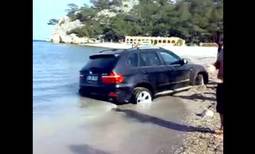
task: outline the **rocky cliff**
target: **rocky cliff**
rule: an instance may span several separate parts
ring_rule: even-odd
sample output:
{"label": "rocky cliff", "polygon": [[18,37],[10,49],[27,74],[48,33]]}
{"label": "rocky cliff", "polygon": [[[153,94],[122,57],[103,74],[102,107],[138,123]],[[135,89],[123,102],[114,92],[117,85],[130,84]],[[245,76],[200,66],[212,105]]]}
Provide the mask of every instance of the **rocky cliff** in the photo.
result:
{"label": "rocky cliff", "polygon": [[80,38],[75,35],[77,34],[73,34],[67,35],[67,32],[75,28],[77,28],[83,26],[83,25],[79,20],[71,21],[70,21],[69,17],[65,16],[59,20],[59,21],[54,30],[54,32],[51,37],[51,41],[55,43],[69,43],[78,44],[85,43],[89,41],[89,39],[84,37],[85,38]]}
{"label": "rocky cliff", "polygon": [[[73,29],[84,26],[85,25],[78,20],[73,21],[72,22],[68,16],[67,16],[65,16],[61,18],[55,26],[54,32],[53,33],[50,39],[52,43],[68,43],[77,44],[90,43],[94,42],[94,40],[86,37],[83,37],[81,38],[72,33],[68,35],[67,32],[71,31]],[[113,17],[117,14],[115,12],[118,11],[129,12],[133,7],[133,6],[138,4],[139,2],[139,0],[123,0],[122,5],[123,6],[113,8],[115,11],[108,10],[106,9],[101,11],[97,13],[97,17],[100,16],[104,16]]]}

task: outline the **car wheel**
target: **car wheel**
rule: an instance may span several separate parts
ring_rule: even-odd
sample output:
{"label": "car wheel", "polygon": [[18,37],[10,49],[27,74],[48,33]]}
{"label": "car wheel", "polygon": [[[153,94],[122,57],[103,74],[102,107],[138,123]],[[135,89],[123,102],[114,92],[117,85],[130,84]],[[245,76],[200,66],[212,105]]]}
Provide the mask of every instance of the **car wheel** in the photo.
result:
{"label": "car wheel", "polygon": [[149,90],[146,88],[140,87],[138,87],[134,89],[134,102],[135,104],[144,103],[151,103],[152,101],[152,95],[150,91],[151,90]]}
{"label": "car wheel", "polygon": [[204,76],[202,74],[198,74],[196,78],[195,79],[195,85],[200,85],[200,86],[205,84],[204,81]]}

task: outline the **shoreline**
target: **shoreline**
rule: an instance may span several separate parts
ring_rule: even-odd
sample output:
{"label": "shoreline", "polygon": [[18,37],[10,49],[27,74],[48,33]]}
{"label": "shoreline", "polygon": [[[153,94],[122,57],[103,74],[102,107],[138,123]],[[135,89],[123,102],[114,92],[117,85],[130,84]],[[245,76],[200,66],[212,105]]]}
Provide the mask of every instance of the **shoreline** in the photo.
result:
{"label": "shoreline", "polygon": [[[160,47],[171,51],[181,56],[185,56],[198,57],[208,58],[209,57],[216,57],[218,48],[217,47],[213,47],[195,46],[177,46],[163,45],[159,45],[156,47]],[[123,43],[109,42],[104,42],[102,43],[93,43],[75,44],[69,44],[71,45],[75,45],[83,47],[94,47],[98,48],[117,49],[127,49],[132,48],[132,45]],[[63,44],[67,45],[70,43],[54,43],[50,41],[45,41],[47,42],[55,44]],[[148,46],[152,46],[154,45],[150,45]],[[32,41],[37,41],[35,40],[34,40]]]}
{"label": "shoreline", "polygon": [[116,43],[106,42],[104,43],[93,43],[79,44],[80,46],[93,47],[106,48],[113,49],[111,48],[120,49],[125,49],[132,48],[132,45],[130,45],[122,43]]}
{"label": "shoreline", "polygon": [[[216,58],[218,50],[218,48],[216,47],[211,47],[193,46],[174,46],[164,45],[160,45],[156,47],[158,47],[165,48],[163,49],[169,50],[175,53],[180,56],[187,57],[194,57],[199,58],[197,57],[210,58]],[[94,47],[112,49],[127,49],[132,48],[132,45],[123,43],[105,42],[103,43],[94,43],[78,44],[76,45],[87,47]],[[151,46],[150,44],[149,46]]]}
{"label": "shoreline", "polygon": [[[220,120],[219,115],[216,111],[216,98],[215,94],[216,84],[210,84],[210,85],[199,87],[194,87],[187,91],[182,92],[174,94],[173,97],[177,97],[181,98],[184,102],[187,109],[190,112],[188,116],[186,116],[185,123],[193,127],[196,127],[200,131],[188,132],[185,136],[182,145],[175,149],[174,154],[184,154],[191,153],[202,154],[206,153],[223,154],[223,138],[218,137],[212,132],[220,127]],[[211,111],[211,115],[206,113]],[[203,130],[206,132],[201,131]]]}
{"label": "shoreline", "polygon": [[210,67],[210,61],[207,59],[201,59],[200,63],[204,63],[203,65],[205,66],[209,74],[209,84],[201,86],[195,86],[188,90],[174,94],[171,96],[179,98],[184,102],[186,108],[189,112],[185,119],[185,123],[193,127],[203,130],[213,131],[211,132],[204,132],[200,131],[188,132],[185,136],[182,145],[175,149],[174,154],[184,154],[191,153],[202,154],[206,153],[223,154],[223,138],[216,137],[212,132],[220,127],[220,120],[219,113],[216,112],[216,89],[218,80],[217,77],[217,70],[211,65]]}
{"label": "shoreline", "polygon": [[[169,46],[159,46],[157,47],[161,47],[167,50],[169,50],[173,52],[182,58],[184,58],[193,63],[205,65],[207,67],[211,67],[207,65],[209,65],[213,64],[215,61],[217,56],[218,48],[214,47],[210,47],[192,46],[171,46],[167,45]],[[54,44],[73,45],[81,47],[90,47],[94,48],[111,49],[127,49],[132,48],[132,45],[127,45],[129,44],[111,42],[97,43],[76,44],[60,43],[54,43],[50,41],[47,42]]]}

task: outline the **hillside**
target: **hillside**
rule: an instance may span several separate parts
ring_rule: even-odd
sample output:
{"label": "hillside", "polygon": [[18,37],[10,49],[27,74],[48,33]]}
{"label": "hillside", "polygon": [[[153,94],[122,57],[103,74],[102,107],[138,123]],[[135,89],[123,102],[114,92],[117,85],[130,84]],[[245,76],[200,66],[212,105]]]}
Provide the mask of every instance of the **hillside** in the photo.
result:
{"label": "hillside", "polygon": [[90,7],[86,5],[79,7],[74,4],[68,4],[68,12],[66,16],[60,19],[51,19],[49,24],[56,25],[55,30],[52,36],[52,41],[57,43],[61,42],[66,43],[83,43],[92,42],[96,40],[103,40],[107,42],[111,41],[116,42],[128,35],[131,36],[161,36],[166,37],[175,36],[186,40],[187,44],[198,44],[201,42],[215,42],[219,40],[218,34],[222,34],[223,30],[223,0],[181,0],[174,3],[168,0],[135,0],[137,1],[129,0],[91,0],[93,5]]}

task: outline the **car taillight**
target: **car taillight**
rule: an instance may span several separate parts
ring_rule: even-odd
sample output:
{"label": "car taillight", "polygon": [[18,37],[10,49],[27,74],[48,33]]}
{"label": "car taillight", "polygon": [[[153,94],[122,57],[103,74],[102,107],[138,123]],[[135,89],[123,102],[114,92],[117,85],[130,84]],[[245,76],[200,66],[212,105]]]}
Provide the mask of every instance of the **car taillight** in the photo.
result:
{"label": "car taillight", "polygon": [[117,97],[117,94],[113,92],[111,92],[107,95],[110,97]]}
{"label": "car taillight", "polygon": [[102,82],[105,84],[118,84],[123,82],[124,81],[124,77],[120,74],[115,72],[112,72],[108,75],[102,76]]}

